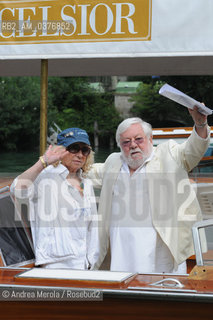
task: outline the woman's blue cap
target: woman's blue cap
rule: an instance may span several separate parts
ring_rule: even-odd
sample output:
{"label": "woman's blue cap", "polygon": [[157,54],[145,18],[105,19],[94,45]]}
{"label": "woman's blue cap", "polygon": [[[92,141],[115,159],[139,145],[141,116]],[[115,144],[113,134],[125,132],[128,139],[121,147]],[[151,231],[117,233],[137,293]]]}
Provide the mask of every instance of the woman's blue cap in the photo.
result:
{"label": "woman's blue cap", "polygon": [[68,128],[59,133],[57,137],[57,145],[64,145],[62,146],[67,147],[70,145],[74,143],[80,142],[90,145],[89,137],[86,131],[82,129],[78,128]]}

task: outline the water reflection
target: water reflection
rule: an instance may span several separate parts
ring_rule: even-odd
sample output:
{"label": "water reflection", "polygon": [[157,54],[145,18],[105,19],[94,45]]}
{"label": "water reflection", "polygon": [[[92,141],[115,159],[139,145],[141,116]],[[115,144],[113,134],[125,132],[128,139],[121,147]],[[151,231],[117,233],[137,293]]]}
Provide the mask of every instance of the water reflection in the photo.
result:
{"label": "water reflection", "polygon": [[95,160],[96,164],[98,162],[104,162],[109,155],[113,152],[119,152],[119,151],[118,147],[117,149],[106,149],[100,148],[97,150],[95,150]]}
{"label": "water reflection", "polygon": [[0,160],[0,175],[2,176],[7,175],[8,177],[8,173],[15,174],[15,173],[19,173],[24,171],[34,163],[35,163],[39,156],[37,152],[26,152],[22,153],[1,153]]}
{"label": "water reflection", "polygon": [[[12,176],[16,173],[20,173],[24,171],[35,163],[39,157],[39,156],[38,152],[25,152],[23,153],[2,153],[0,157],[0,176],[8,176],[8,172],[12,174]],[[118,150],[118,149],[114,150],[106,149],[99,148],[99,149],[95,151],[95,162],[103,162],[111,152],[119,151]]]}

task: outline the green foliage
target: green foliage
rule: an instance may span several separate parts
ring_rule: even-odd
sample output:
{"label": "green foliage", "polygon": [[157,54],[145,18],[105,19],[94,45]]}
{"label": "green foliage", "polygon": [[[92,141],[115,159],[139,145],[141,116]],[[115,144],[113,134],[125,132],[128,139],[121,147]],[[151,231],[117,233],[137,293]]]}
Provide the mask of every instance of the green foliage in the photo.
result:
{"label": "green foliage", "polygon": [[104,93],[100,93],[89,86],[88,78],[50,78],[49,90],[51,94],[54,92],[54,97],[52,101],[55,107],[58,111],[56,117],[55,122],[63,129],[70,127],[76,126],[84,128],[88,133],[92,134],[94,131],[94,122],[98,122],[99,135],[106,135],[114,132],[120,120],[118,113],[113,104],[113,96],[110,92]]}
{"label": "green foliage", "polygon": [[[72,77],[68,78],[50,77],[48,80],[48,123],[49,125],[54,121],[63,129],[74,126],[83,127],[92,136],[94,132],[94,124],[97,123],[99,135],[104,142],[109,140],[109,136],[114,136],[116,128],[121,119],[114,106],[114,96],[108,89],[105,94],[91,88],[89,84],[89,79],[84,77]],[[34,150],[39,148],[40,112],[40,77],[2,77],[0,80],[0,112],[1,116],[0,137],[1,150],[15,151],[18,150]],[[134,104],[132,111],[134,115],[139,116],[151,123],[153,127],[180,126],[185,126],[192,125],[192,121],[187,109],[168,99],[159,95],[159,88],[166,82],[196,99],[203,102],[209,107],[213,109],[213,77],[209,76],[173,76],[165,77],[131,77],[131,80],[143,81],[143,85],[138,90],[136,94],[133,98]],[[212,116],[208,117],[210,126],[213,124]],[[109,89],[109,84],[105,83],[105,87]]]}
{"label": "green foliage", "polygon": [[174,102],[159,95],[159,90],[164,83],[160,81],[156,81],[158,82],[147,84],[143,83],[138,89],[136,94],[133,98],[134,103],[133,107],[131,111],[133,115],[138,116],[142,118],[146,121],[150,123],[154,127],[165,127],[177,125],[181,126],[185,126],[188,115],[186,113],[186,117],[182,118],[180,114],[179,106],[174,106]]}
{"label": "green foliage", "polygon": [[[138,89],[137,94],[133,98],[134,104],[131,111],[134,116],[138,116],[151,123],[153,127],[191,126],[194,125],[187,109],[181,106],[175,102],[162,96],[158,93],[161,86],[166,83],[171,85],[182,91],[197,100],[205,103],[205,105],[213,109],[213,77],[205,76],[167,76],[155,78],[147,77],[146,82]],[[208,121],[211,126],[212,124],[212,116],[208,116]],[[143,80],[137,77],[136,80]]]}
{"label": "green foliage", "polygon": [[[165,77],[161,77],[161,80],[168,83],[173,86],[199,101],[205,103],[205,105],[213,109],[213,77],[211,76],[173,76],[167,77],[163,76]],[[212,117],[209,117],[210,122],[212,121]]]}
{"label": "green foliage", "polygon": [[[48,81],[48,124],[51,125],[54,121],[63,129],[74,126],[84,127],[91,135],[94,131],[94,122],[97,121],[101,136],[107,136],[114,132],[119,121],[119,117],[113,105],[113,96],[109,93],[103,94],[91,89],[87,78],[64,78],[50,77]],[[9,77],[7,78],[0,78],[0,105],[1,119],[0,136],[1,150],[15,151],[18,150],[33,150],[39,148],[40,114],[40,77]]]}
{"label": "green foliage", "polygon": [[39,93],[40,89],[39,78],[29,78],[23,77],[21,78],[0,78],[0,108],[1,118],[0,137],[1,149],[14,150],[18,148],[23,148],[27,145],[38,143],[34,140],[39,131],[39,113],[40,97]]}

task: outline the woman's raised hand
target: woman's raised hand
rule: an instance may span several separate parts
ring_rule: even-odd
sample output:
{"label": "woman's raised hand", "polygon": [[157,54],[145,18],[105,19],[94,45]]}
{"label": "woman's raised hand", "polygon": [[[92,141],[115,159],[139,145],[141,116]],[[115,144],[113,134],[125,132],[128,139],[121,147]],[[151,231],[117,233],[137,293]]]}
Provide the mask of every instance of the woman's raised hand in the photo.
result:
{"label": "woman's raised hand", "polygon": [[54,146],[50,145],[43,156],[43,157],[48,165],[55,163],[62,160],[64,157],[65,156],[70,153],[63,147],[61,146]]}

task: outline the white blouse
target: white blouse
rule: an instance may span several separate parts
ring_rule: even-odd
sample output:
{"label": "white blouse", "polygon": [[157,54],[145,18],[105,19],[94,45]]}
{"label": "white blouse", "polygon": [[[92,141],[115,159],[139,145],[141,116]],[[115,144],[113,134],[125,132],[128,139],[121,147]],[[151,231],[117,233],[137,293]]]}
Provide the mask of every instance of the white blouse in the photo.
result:
{"label": "white blouse", "polygon": [[49,166],[40,173],[34,182],[28,189],[15,189],[17,177],[11,185],[11,193],[14,194],[19,203],[27,199],[30,216],[30,221],[36,260],[35,265],[42,265],[45,267],[61,267],[77,269],[92,269],[98,259],[99,251],[98,228],[98,220],[95,197],[91,181],[87,179],[82,178],[83,186],[83,198],[80,194],[79,191],[70,184],[66,179],[69,172],[61,163],[57,167]]}

